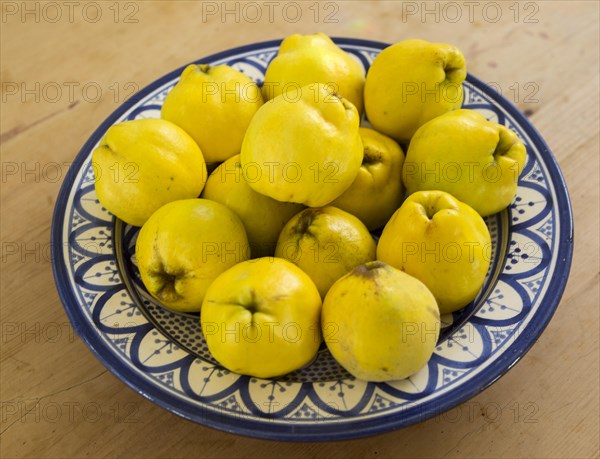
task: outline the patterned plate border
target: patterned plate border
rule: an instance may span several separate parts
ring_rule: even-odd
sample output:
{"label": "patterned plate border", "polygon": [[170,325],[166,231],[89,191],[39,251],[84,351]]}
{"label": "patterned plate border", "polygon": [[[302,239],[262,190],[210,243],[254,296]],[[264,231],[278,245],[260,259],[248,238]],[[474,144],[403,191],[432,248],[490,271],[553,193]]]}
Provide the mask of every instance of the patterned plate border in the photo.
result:
{"label": "patterned plate border", "polygon": [[[92,135],[77,156],[62,186],[55,208],[52,226],[52,257],[55,282],[66,312],[78,334],[101,362],[128,385],[153,402],[185,418],[226,431],[263,438],[293,440],[327,440],[358,437],[386,431],[416,423],[449,409],[470,398],[497,380],[523,356],[543,331],[555,312],[568,279],[573,249],[573,220],[567,189],[555,159],[540,135],[516,107],[472,75],[467,76],[465,105],[513,128],[528,146],[528,162],[520,179],[517,197],[509,209],[510,224],[504,265],[481,308],[452,334],[440,342],[429,365],[409,380],[387,384],[365,383],[348,378],[323,383],[266,381],[231,374],[210,363],[191,356],[171,343],[142,316],[129,296],[116,265],[113,239],[114,220],[94,199],[90,153],[110,125],[145,111],[160,109],[160,99],[181,73],[183,66],[146,87],[110,115]],[[235,63],[240,68],[264,68],[281,43],[277,40],[245,46],[209,56],[196,62]],[[356,57],[367,67],[374,56],[389,44],[357,39],[335,38],[336,43]],[[115,326],[101,316],[107,312],[112,316],[121,316]],[[95,240],[95,252],[87,251],[84,242]],[[201,390],[189,383],[195,378],[204,382]],[[146,364],[158,355],[156,365]]]}

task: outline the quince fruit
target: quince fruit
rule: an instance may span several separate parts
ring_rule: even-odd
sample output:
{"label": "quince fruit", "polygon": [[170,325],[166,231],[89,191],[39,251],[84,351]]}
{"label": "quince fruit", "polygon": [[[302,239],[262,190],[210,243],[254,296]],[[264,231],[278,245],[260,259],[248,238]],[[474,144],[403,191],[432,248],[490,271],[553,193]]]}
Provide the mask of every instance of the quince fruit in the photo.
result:
{"label": "quince fruit", "polygon": [[401,143],[407,143],[419,127],[428,121],[446,112],[460,108],[463,100],[462,82],[466,79],[466,69],[464,57],[459,49],[451,45],[443,43],[432,43],[417,39],[410,39],[394,44],[385,49],[376,57],[367,73],[364,94],[365,109],[368,120],[376,130],[392,137]]}
{"label": "quince fruit", "polygon": [[316,83],[302,87],[296,101],[280,95],[260,108],[250,123],[241,148],[241,165],[246,172],[248,184],[256,191],[279,201],[300,203],[312,207],[324,206],[342,194],[354,181],[361,165],[363,157],[363,147],[359,132],[359,115],[354,105],[338,95],[330,92],[324,84]]}
{"label": "quince fruit", "polygon": [[226,65],[212,66],[205,64],[187,66],[182,73],[180,80],[168,93],[162,107],[161,117],[180,126],[198,143],[208,163],[221,162],[239,153],[243,138],[251,119],[263,103],[261,91],[252,79],[235,69]]}
{"label": "quince fruit", "polygon": [[429,360],[435,348],[440,333],[440,314],[434,297],[424,284],[415,278],[380,261],[362,264],[337,281],[330,289],[323,303],[322,316],[322,325],[324,340],[335,359],[349,372],[358,379],[377,382],[403,379],[419,371]]}
{"label": "quince fruit", "polygon": [[95,187],[100,203],[108,210],[126,223],[135,226],[142,226],[155,211],[165,204],[177,200],[199,197],[207,179],[207,169],[201,150],[191,137],[182,129],[168,121],[160,119],[140,119],[119,123],[110,127],[92,154],[92,164],[95,174]]}
{"label": "quince fruit", "polygon": [[143,283],[152,296],[173,310],[185,312],[196,312],[200,310],[207,289],[217,276],[235,264],[247,260],[250,256],[248,241],[243,224],[235,213],[222,204],[205,199],[187,199],[169,203],[157,210],[144,225],[140,231],[136,243],[136,259]]}
{"label": "quince fruit", "polygon": [[317,287],[323,298],[333,283],[358,265],[375,259],[376,251],[376,245],[373,238],[363,223],[356,217],[346,212],[331,206],[320,208],[313,208],[305,209],[289,220],[281,232],[277,244],[275,255],[293,262],[309,275]]}
{"label": "quince fruit", "polygon": [[442,314],[448,313],[461,309],[473,300],[481,289],[490,264],[491,254],[491,240],[489,231],[482,217],[468,205],[459,201],[451,195],[442,191],[420,191],[409,196],[386,225],[378,242],[376,258],[415,277],[424,283],[434,295]]}
{"label": "quince fruit", "polygon": [[409,193],[421,190],[441,190],[446,191],[473,208],[483,216],[494,214],[506,208],[511,202],[517,191],[518,178],[526,162],[526,149],[523,143],[513,131],[502,125],[487,120],[484,116],[473,110],[462,109],[445,114],[430,121],[418,129],[410,144],[403,170],[403,179]]}
{"label": "quince fruit", "polygon": [[253,190],[247,182],[241,164],[239,154],[224,162],[212,172],[208,179],[203,192],[202,197],[224,204],[238,215],[244,224],[250,245],[253,258],[273,255],[280,232],[288,221],[295,215],[303,209],[303,205],[277,201]]}
{"label": "quince fruit", "polygon": [[357,216],[370,230],[374,230],[384,226],[391,216],[400,206],[404,197],[404,188],[401,178],[404,159],[404,153],[399,145],[393,139],[368,128],[363,127],[359,128],[364,150],[364,154],[361,167],[356,178],[350,187],[340,196],[329,204]]}
{"label": "quince fruit", "polygon": [[337,46],[328,36],[322,33],[308,35],[293,34],[282,41],[278,54],[271,62],[266,71],[263,89],[264,100],[270,100],[288,91],[294,92],[303,86],[313,83],[322,83],[328,85],[331,90],[339,94],[354,104],[360,114],[363,109],[363,91],[365,80],[365,74],[364,70],[357,60]]}
{"label": "quince fruit", "polygon": [[316,288],[308,276],[293,264],[285,260],[267,257],[240,263],[226,271],[214,280],[204,299],[201,314],[201,326],[209,349],[214,358],[225,367],[234,372],[261,378],[277,377],[299,369],[313,360],[322,342],[320,328],[321,299]]}

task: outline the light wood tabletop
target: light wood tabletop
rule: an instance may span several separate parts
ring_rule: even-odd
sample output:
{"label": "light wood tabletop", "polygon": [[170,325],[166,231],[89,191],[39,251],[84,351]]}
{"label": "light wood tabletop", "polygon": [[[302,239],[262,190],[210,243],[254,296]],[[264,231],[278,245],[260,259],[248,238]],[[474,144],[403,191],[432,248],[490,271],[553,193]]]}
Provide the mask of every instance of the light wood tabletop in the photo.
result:
{"label": "light wood tabletop", "polygon": [[[194,457],[358,457],[588,458],[599,457],[599,5],[596,1],[466,2],[343,1],[323,2],[213,2],[141,1],[1,2],[1,242],[1,404],[0,453],[1,458]],[[130,94],[188,62],[233,47],[317,30],[332,36],[363,38],[391,43],[414,37],[457,45],[466,55],[468,71],[497,88],[526,114],[551,148],[564,174],[573,206],[575,225],[575,250],[569,281],[559,306],[548,327],[519,363],[489,388],[457,408],[407,428],[360,439],[325,443],[295,443],[260,440],[226,433],[187,421],[153,404],[127,386],[96,359],[70,325],[54,285],[50,257],[50,226],[55,201],[71,161],[92,133]]]}

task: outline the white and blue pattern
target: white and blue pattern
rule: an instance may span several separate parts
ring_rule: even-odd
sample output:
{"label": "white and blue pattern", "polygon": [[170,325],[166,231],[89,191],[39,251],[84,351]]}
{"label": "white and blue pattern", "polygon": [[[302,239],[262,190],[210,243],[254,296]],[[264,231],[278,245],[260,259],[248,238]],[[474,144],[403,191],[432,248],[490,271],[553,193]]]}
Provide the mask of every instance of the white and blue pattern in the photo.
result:
{"label": "white and blue pattern", "polygon": [[[109,126],[127,119],[158,117],[166,93],[178,80],[181,68],[144,89],[115,112],[100,126],[83,148],[63,186],[56,206],[52,231],[53,262],[56,283],[67,313],[80,336],[107,367],[139,393],[156,403],[188,419],[228,431],[260,437],[296,440],[323,440],[363,436],[419,422],[452,407],[479,392],[508,370],[534,343],[551,318],[566,284],[572,253],[572,219],[568,195],[558,166],[539,134],[512,105],[469,74],[465,86],[464,106],[480,111],[484,115],[513,129],[527,145],[528,160],[519,182],[518,195],[508,210],[487,219],[494,244],[490,271],[479,298],[462,311],[443,318],[445,326],[432,359],[424,369],[406,380],[389,383],[367,383],[350,377],[323,347],[312,364],[279,380],[263,380],[235,374],[220,367],[210,355],[202,336],[197,316],[173,313],[161,307],[145,292],[136,267],[134,250],[137,229],[115,220],[99,203],[94,190],[91,152]],[[261,84],[266,66],[276,53],[279,42],[269,42],[227,51],[198,62],[231,64]],[[336,41],[366,67],[386,44],[341,38]]]}

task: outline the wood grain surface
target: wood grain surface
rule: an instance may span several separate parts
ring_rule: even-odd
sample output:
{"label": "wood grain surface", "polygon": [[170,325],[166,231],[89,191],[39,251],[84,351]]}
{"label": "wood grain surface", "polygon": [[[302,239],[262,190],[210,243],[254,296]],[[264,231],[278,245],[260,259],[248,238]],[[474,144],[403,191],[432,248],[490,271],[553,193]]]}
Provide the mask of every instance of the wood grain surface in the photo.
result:
{"label": "wood grain surface", "polygon": [[[599,456],[599,8],[597,2],[538,1],[530,2],[444,2],[358,1],[256,3],[263,17],[242,3],[175,1],[22,2],[2,1],[1,36],[1,265],[1,401],[0,454],[1,458],[194,457],[357,457],[590,458]],[[524,112],[546,140],[561,166],[569,189],[575,217],[575,251],[569,283],[554,318],[528,354],[514,368],[487,390],[455,409],[412,427],[358,440],[327,443],[289,443],[258,440],[225,433],[188,422],[146,400],[109,372],[72,331],[54,286],[49,249],[51,217],[57,194],[71,161],[95,128],[133,92],[168,72],[198,58],[235,46],[314,31],[340,36],[395,42],[414,37],[453,43],[464,51],[470,72],[497,87]]]}

